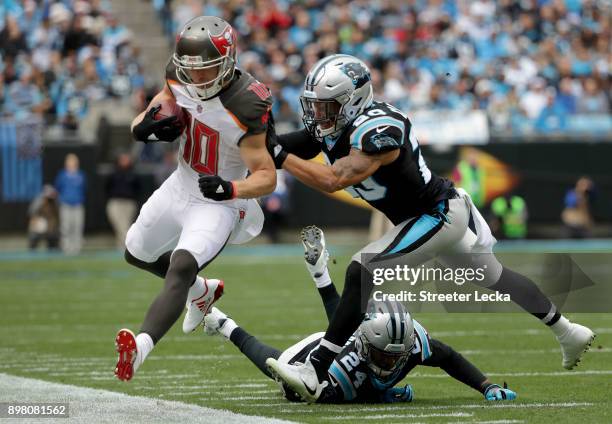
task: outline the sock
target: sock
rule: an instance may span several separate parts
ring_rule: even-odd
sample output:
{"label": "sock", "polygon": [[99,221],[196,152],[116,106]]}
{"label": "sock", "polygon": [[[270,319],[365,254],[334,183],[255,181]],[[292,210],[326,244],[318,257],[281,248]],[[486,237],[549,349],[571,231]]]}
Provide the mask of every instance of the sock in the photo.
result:
{"label": "sock", "polygon": [[149,334],[145,333],[140,333],[136,336],[137,354],[133,367],[135,372],[144,361],[148,355],[154,347],[154,343],[152,339]]}
{"label": "sock", "polygon": [[324,287],[318,288],[318,291],[322,300],[326,313],[329,322],[331,321],[336,310],[340,300],[340,296],[337,291],[333,283],[330,280],[330,284]]}
{"label": "sock", "polygon": [[205,290],[205,281],[203,277],[197,276],[194,282],[191,286],[188,293],[188,297],[187,299],[189,303],[193,300],[198,298],[204,294]]}
{"label": "sock", "polygon": [[557,322],[561,316],[556,307],[540,290],[535,283],[528,278],[505,267],[503,267],[499,280],[487,289],[498,291],[511,296],[512,301],[531,314],[545,324],[551,326]]}
{"label": "sock", "polygon": [[223,335],[226,338],[233,342],[234,342],[231,337],[235,329],[240,328],[233,319],[229,318],[227,318],[223,324],[219,329],[219,333]]}
{"label": "sock", "polygon": [[312,276],[317,288],[322,288],[332,284],[332,281],[328,271],[327,267],[326,267],[323,273],[319,276],[313,275]]}
{"label": "sock", "polygon": [[554,334],[558,337],[563,336],[569,329],[571,324],[569,320],[563,316],[559,314],[559,318],[554,324],[550,325],[550,327]]}
{"label": "sock", "polygon": [[234,330],[232,331],[230,340],[235,346],[239,348],[241,352],[267,376],[273,379],[265,363],[268,358],[273,358],[278,359],[281,353],[280,351],[259,341],[259,340],[240,327],[234,327]]}

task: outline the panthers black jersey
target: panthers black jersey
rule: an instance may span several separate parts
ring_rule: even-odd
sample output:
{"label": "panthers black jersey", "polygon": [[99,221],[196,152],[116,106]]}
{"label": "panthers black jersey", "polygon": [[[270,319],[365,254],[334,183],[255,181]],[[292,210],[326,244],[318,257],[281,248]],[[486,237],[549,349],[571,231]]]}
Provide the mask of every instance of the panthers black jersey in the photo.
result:
{"label": "panthers black jersey", "polygon": [[[415,345],[406,363],[395,375],[384,381],[375,377],[358,351],[355,344],[355,335],[349,339],[342,350],[336,357],[329,369],[330,384],[326,387],[317,401],[319,403],[370,402],[380,402],[383,394],[386,390],[395,386],[415,367],[422,364],[427,365],[427,360],[433,356],[432,344],[427,331],[414,319]],[[305,339],[304,345],[297,354],[287,361],[291,364],[298,362],[303,363],[311,353],[318,345],[324,334],[320,332],[320,336],[310,341]],[[296,400],[289,395],[288,400]]]}
{"label": "panthers black jersey", "polygon": [[414,319],[415,335],[415,345],[405,365],[392,377],[383,381],[375,377],[369,369],[364,359],[359,354],[355,345],[355,337],[351,337],[343,349],[336,357],[329,370],[331,384],[327,386],[318,401],[320,403],[365,402],[381,402],[382,393],[398,384],[413,368],[427,360],[432,354],[429,337],[426,330]]}
{"label": "panthers black jersey", "polygon": [[355,197],[361,198],[383,213],[396,225],[409,218],[431,211],[440,200],[452,198],[455,194],[452,182],[435,175],[428,169],[409,119],[403,112],[388,103],[374,102],[335,140],[326,139],[320,147],[330,165],[337,160],[348,155],[352,147],[369,154],[374,154],[399,149],[399,157],[392,163],[381,167],[371,176],[357,185],[345,188]]}

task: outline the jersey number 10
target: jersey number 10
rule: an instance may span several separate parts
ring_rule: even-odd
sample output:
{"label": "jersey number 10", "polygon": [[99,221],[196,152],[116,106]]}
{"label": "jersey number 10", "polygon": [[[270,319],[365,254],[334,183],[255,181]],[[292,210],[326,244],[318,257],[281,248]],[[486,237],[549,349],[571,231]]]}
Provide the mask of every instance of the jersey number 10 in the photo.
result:
{"label": "jersey number 10", "polygon": [[190,166],[194,171],[201,174],[216,175],[218,168],[219,132],[204,124],[194,119],[192,119],[187,131],[187,138],[183,152],[183,158]]}

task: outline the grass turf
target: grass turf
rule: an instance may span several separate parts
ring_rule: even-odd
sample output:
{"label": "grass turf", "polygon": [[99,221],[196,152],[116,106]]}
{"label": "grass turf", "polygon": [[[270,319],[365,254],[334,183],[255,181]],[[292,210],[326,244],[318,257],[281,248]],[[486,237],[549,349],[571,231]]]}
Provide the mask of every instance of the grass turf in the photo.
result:
{"label": "grass turf", "polygon": [[[293,404],[282,399],[275,383],[264,376],[230,343],[200,333],[184,335],[178,322],[159,344],[130,384],[113,378],[115,359],[113,341],[116,330],[124,326],[137,330],[148,306],[160,289],[161,280],[128,266],[116,255],[91,255],[71,258],[0,260],[0,372],[27,377],[191,403],[243,413],[282,418],[302,422],[353,422],[358,420],[390,422],[478,422],[597,423],[612,422],[612,407],[608,397],[612,388],[612,314],[573,314],[569,317],[597,330],[599,337],[576,371],[566,371],[560,367],[561,356],[556,342],[550,332],[527,314],[414,314],[432,335],[456,348],[499,383],[506,381],[519,395],[518,401],[505,403],[486,403],[480,394],[446,376],[441,370],[419,367],[405,379],[415,388],[415,399],[411,404],[334,406]],[[319,298],[299,256],[222,256],[210,266],[205,275],[225,279],[226,291],[218,306],[260,339],[282,350],[308,334],[326,329],[326,317]],[[332,278],[340,287],[349,257],[342,257],[331,268]]]}

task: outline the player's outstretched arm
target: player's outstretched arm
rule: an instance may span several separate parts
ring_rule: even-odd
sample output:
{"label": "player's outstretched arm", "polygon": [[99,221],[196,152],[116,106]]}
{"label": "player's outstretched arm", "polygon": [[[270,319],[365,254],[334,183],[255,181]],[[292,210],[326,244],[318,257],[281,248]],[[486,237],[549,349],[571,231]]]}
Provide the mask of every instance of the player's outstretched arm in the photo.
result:
{"label": "player's outstretched arm", "polygon": [[502,388],[501,386],[491,383],[483,373],[479,369],[451,347],[436,339],[430,339],[430,346],[433,354],[427,359],[423,361],[422,365],[438,367],[444,370],[448,375],[482,393],[487,400],[514,400],[516,397],[516,393],[506,387]]}
{"label": "player's outstretched arm", "polygon": [[378,154],[368,154],[356,149],[351,149],[349,155],[338,160],[331,166],[326,165],[301,159],[295,155],[289,154],[283,162],[283,168],[285,169],[305,184],[324,192],[332,193],[363,181],[373,174],[380,166],[386,165],[394,161],[399,156],[399,151],[395,150]]}

